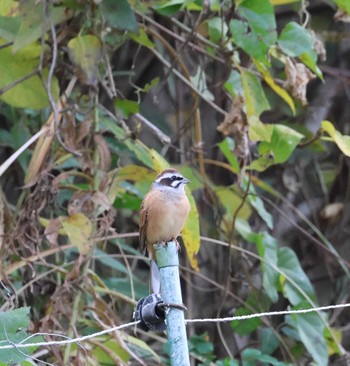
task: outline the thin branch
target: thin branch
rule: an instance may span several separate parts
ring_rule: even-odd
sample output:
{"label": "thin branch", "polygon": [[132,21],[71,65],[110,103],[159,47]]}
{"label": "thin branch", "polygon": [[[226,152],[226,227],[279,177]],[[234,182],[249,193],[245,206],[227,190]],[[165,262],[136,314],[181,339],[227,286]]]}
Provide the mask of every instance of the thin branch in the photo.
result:
{"label": "thin branch", "polygon": [[13,42],[8,42],[6,43],[5,43],[1,45],[0,44],[0,49],[2,49],[10,46],[13,45]]}
{"label": "thin branch", "polygon": [[134,118],[148,126],[154,133],[163,144],[169,144],[171,143],[171,139],[168,135],[164,134],[161,130],[146,118],[142,115],[140,113],[136,113],[134,116]]}
{"label": "thin branch", "polygon": [[[172,70],[175,76],[176,76],[193,91],[198,95],[207,103],[214,109],[221,114],[225,116],[226,116],[226,112],[220,107],[211,101],[206,98],[197,88],[178,71],[175,69]],[[150,51],[154,53],[154,54],[166,67],[170,68],[172,66],[171,65],[159,52],[154,49],[150,49]]]}
{"label": "thin branch", "polygon": [[119,118],[118,118],[110,111],[103,105],[100,103],[99,102],[98,106],[101,110],[119,125],[124,131],[128,136],[129,134],[130,136],[131,132],[129,128],[123,119]]}
{"label": "thin branch", "polygon": [[[137,14],[147,21],[149,23],[153,25],[165,33],[166,33],[175,39],[183,43],[187,43],[187,45],[193,49],[214,60],[221,63],[226,65],[228,63],[225,59],[212,54],[209,54],[206,50],[199,46],[191,42],[187,42],[185,38],[177,34],[165,27],[146,15],[141,13],[136,10],[134,10],[136,14]],[[205,43],[210,43],[210,46],[216,49],[219,49],[219,46],[216,45],[211,43],[210,41],[206,40],[207,42]],[[205,39],[205,38],[200,36],[196,33],[194,33],[194,34],[196,38]],[[182,25],[186,29],[187,31],[186,26]]]}
{"label": "thin branch", "polygon": [[33,136],[17,150],[0,166],[0,178],[4,173],[19,156],[32,144],[45,132],[47,131],[47,128],[43,128],[39,131]]}

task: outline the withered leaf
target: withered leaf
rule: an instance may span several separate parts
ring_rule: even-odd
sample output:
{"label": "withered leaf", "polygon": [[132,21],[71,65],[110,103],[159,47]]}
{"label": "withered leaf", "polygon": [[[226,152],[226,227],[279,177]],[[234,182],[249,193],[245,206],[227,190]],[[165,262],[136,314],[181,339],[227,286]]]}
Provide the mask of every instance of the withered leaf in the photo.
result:
{"label": "withered leaf", "polygon": [[300,63],[295,63],[288,57],[285,65],[285,69],[287,80],[285,86],[290,89],[292,94],[294,98],[300,100],[303,105],[307,105],[307,101],[306,96],[307,86],[310,80],[314,79],[316,77],[304,64]]}

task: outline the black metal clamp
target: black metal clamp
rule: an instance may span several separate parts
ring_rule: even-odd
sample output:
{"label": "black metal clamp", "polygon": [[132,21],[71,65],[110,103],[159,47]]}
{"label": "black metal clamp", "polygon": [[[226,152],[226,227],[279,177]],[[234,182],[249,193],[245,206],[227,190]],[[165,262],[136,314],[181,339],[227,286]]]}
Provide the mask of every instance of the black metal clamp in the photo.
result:
{"label": "black metal clamp", "polygon": [[148,330],[157,331],[163,331],[166,329],[164,308],[159,305],[163,304],[163,300],[160,294],[151,294],[146,297],[140,299],[137,304],[134,311],[134,317],[135,321],[140,321],[138,327],[147,332]]}

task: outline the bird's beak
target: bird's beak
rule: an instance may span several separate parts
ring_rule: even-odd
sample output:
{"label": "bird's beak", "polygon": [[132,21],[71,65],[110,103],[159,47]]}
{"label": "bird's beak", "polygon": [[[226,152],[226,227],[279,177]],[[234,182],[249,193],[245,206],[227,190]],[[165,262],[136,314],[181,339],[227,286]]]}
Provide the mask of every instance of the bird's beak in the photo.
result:
{"label": "bird's beak", "polygon": [[187,184],[191,182],[191,181],[185,178],[183,178],[182,182],[185,184]]}

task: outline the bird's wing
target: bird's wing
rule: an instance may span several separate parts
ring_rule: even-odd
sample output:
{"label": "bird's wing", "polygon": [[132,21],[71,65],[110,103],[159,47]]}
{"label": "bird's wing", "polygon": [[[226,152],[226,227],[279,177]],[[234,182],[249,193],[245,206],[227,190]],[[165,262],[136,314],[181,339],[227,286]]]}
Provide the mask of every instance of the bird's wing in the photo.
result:
{"label": "bird's wing", "polygon": [[145,202],[147,198],[147,196],[146,196],[142,203],[140,211],[139,233],[139,242],[141,250],[145,253],[146,253],[147,249],[146,242],[147,238],[146,237],[146,232],[148,215],[148,211],[145,206]]}

